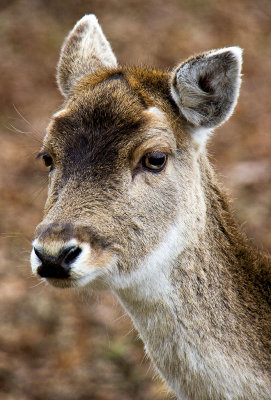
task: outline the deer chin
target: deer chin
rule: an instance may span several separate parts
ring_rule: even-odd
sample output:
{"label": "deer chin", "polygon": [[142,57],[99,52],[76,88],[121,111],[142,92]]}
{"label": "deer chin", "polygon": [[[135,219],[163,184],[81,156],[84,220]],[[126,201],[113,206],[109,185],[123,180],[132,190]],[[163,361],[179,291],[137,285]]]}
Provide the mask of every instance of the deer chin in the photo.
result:
{"label": "deer chin", "polygon": [[46,278],[46,281],[51,285],[58,288],[64,288],[62,289],[69,288],[81,288],[89,286],[93,287],[93,289],[101,288],[103,286],[102,282],[97,283],[97,280],[101,281],[101,274],[99,270],[95,269],[93,271],[85,275],[73,277],[73,275],[71,272],[71,277],[65,279],[61,278]]}

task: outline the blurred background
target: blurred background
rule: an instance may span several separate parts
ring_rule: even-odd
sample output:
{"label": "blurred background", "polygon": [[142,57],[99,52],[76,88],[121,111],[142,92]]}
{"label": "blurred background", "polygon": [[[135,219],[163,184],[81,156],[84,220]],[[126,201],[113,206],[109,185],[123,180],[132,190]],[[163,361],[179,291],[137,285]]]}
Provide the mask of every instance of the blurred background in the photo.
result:
{"label": "blurred background", "polygon": [[110,293],[84,299],[70,291],[62,291],[44,285],[31,275],[29,259],[33,230],[41,218],[46,192],[47,176],[41,162],[34,160],[49,118],[61,105],[62,99],[55,84],[55,69],[63,39],[78,19],[88,12],[96,14],[121,63],[152,65],[161,68],[171,68],[190,55],[205,50],[227,46],[238,45],[244,48],[243,83],[239,103],[231,120],[217,130],[209,147],[211,158],[220,175],[220,179],[233,199],[235,212],[245,231],[258,247],[271,251],[271,81],[271,0],[162,0],[77,0],[0,0],[0,300],[0,399],[5,400],[136,400],[168,399],[166,389],[159,381],[153,379],[153,371],[144,355],[143,347],[128,318]]}

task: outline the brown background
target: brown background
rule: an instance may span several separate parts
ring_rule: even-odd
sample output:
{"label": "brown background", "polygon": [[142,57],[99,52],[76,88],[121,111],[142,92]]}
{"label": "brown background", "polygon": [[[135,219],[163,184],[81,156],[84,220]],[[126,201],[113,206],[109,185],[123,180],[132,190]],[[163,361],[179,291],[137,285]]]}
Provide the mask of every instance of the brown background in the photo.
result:
{"label": "brown background", "polygon": [[221,180],[233,198],[237,216],[244,229],[259,247],[271,251],[271,164],[270,160],[271,146],[271,2],[267,0],[207,0],[126,0],[90,1],[61,0],[0,0],[0,9],[0,246],[0,398],[4,400],[138,400],[164,399],[168,396],[158,380],[152,380],[153,373],[144,355],[142,343],[138,340],[129,320],[123,313],[113,296],[107,293],[84,299],[72,292],[57,290],[39,283],[31,274],[28,258],[34,226],[39,222],[46,193],[46,173],[41,163],[34,159],[50,115],[61,105],[61,97],[56,87],[54,74],[60,47],[65,36],[79,18],[88,12],[96,14],[121,63],[137,64],[143,63],[169,69],[193,53],[225,46],[238,45],[244,48],[244,79],[239,103],[234,115],[226,125],[218,129],[209,147],[215,165],[221,176]]}

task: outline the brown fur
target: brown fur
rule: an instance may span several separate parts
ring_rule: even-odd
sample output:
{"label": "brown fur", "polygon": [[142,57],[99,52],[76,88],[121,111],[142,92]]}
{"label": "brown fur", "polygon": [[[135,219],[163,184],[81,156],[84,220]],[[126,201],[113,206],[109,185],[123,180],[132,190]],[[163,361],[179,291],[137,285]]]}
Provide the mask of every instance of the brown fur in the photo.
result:
{"label": "brown fur", "polygon": [[[271,349],[271,259],[252,246],[237,226],[231,212],[228,201],[221,190],[204,149],[195,141],[191,132],[192,121],[188,125],[181,107],[173,100],[171,91],[175,81],[170,74],[152,69],[123,67],[107,68],[96,69],[73,82],[61,113],[57,114],[50,124],[41,152],[53,157],[53,170],[50,175],[49,191],[43,221],[36,230],[36,236],[43,251],[54,256],[64,244],[75,238],[79,244],[87,244],[91,250],[89,269],[98,268],[103,271],[99,279],[114,291],[133,319],[151,357],[160,373],[177,393],[193,400],[226,399],[268,400],[271,389],[270,353]],[[165,240],[165,235],[179,220],[182,227],[182,240],[185,245],[176,257],[168,260],[161,274],[161,288],[156,280],[156,270],[144,282],[157,288],[157,292],[144,292],[139,276],[145,276],[144,266]],[[142,169],[141,158],[149,151],[157,151],[168,154],[167,167],[159,174]],[[76,270],[72,281],[50,281],[56,286],[75,286]],[[214,112],[216,125],[227,117],[224,111],[218,117],[218,107]],[[171,288],[166,298],[162,295],[168,284]],[[229,90],[229,103],[235,89],[233,85]],[[127,283],[134,272],[134,284]],[[152,112],[151,106],[160,113]],[[207,85],[215,83],[210,79]]]}

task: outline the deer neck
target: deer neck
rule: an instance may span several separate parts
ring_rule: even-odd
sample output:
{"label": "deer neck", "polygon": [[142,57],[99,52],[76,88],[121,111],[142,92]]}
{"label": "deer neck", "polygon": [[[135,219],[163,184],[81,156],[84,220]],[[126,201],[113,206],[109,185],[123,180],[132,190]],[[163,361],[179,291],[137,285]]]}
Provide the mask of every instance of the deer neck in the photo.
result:
{"label": "deer neck", "polygon": [[[224,241],[230,242],[231,229],[234,229],[234,235],[238,235],[236,241],[243,239],[239,233],[234,223],[226,201],[216,182],[212,169],[207,162],[205,170],[201,165],[202,172],[194,173],[194,184],[189,182],[190,188],[183,193],[183,198],[186,194],[185,202],[181,204],[179,216],[173,223],[153,250],[144,258],[138,261],[137,265],[127,269],[125,273],[115,275],[109,284],[125,306],[133,315],[141,311],[145,312],[147,307],[171,306],[175,301],[180,304],[179,291],[183,292],[183,284],[188,276],[194,282],[193,276],[199,283],[201,271],[208,271],[213,263],[222,267],[218,269],[218,276],[225,263],[223,248],[225,245]],[[220,235],[226,238],[221,240]],[[179,296],[174,299],[175,293]]]}
{"label": "deer neck", "polygon": [[145,349],[162,377],[169,382],[169,377],[167,372],[170,368],[170,363],[173,359],[173,349],[176,345],[175,340],[175,334],[178,323],[176,316],[176,307],[174,297],[174,289],[171,277],[172,270],[178,266],[178,258],[180,249],[178,245],[179,239],[177,226],[174,225],[166,235],[163,241],[142,263],[141,267],[128,274],[126,278],[114,283],[114,291],[120,302],[131,318],[141,338],[145,345]]}
{"label": "deer neck", "polygon": [[[209,267],[214,261],[214,254],[216,254],[215,263],[220,266],[218,270],[222,269],[222,260],[216,255],[221,253],[216,247],[214,236],[218,224],[222,224],[220,218],[224,204],[215,199],[217,218],[213,218],[211,208],[213,208],[211,195],[205,193],[205,186],[209,187],[209,183],[203,183],[207,173],[202,174],[198,168],[198,174],[194,173],[194,188],[190,182],[190,189],[186,191],[185,205],[181,204],[179,218],[174,221],[158,245],[143,259],[139,261],[137,267],[131,269],[125,274],[115,274],[110,283],[111,288],[130,315],[145,344],[150,341],[154,344],[152,339],[154,332],[157,332],[157,337],[172,341],[180,327],[192,325],[185,320],[191,320],[191,312],[204,306],[198,297],[202,274],[208,274]],[[208,179],[214,182],[214,176],[210,166]],[[193,214],[193,220],[189,219]],[[214,187],[219,191],[214,183]]]}
{"label": "deer neck", "polygon": [[[244,334],[242,330],[249,332],[249,321],[240,321],[240,312],[246,312],[242,307],[236,288],[235,275],[239,267],[236,246],[236,241],[245,250],[246,241],[238,230],[228,208],[227,202],[214,180],[210,169],[208,186],[211,191],[203,194],[207,201],[203,220],[201,215],[201,230],[195,234],[187,247],[183,246],[181,224],[174,224],[166,234],[160,245],[145,259],[141,263],[140,267],[115,284],[113,290],[132,319],[145,345],[146,350],[161,375],[182,399],[231,399],[239,391],[240,398],[265,398],[259,371],[256,379],[254,372],[258,368],[247,344],[242,347],[241,343],[247,341],[239,337]],[[246,382],[255,382],[254,389],[246,389]],[[263,392],[263,397],[258,396]]]}

